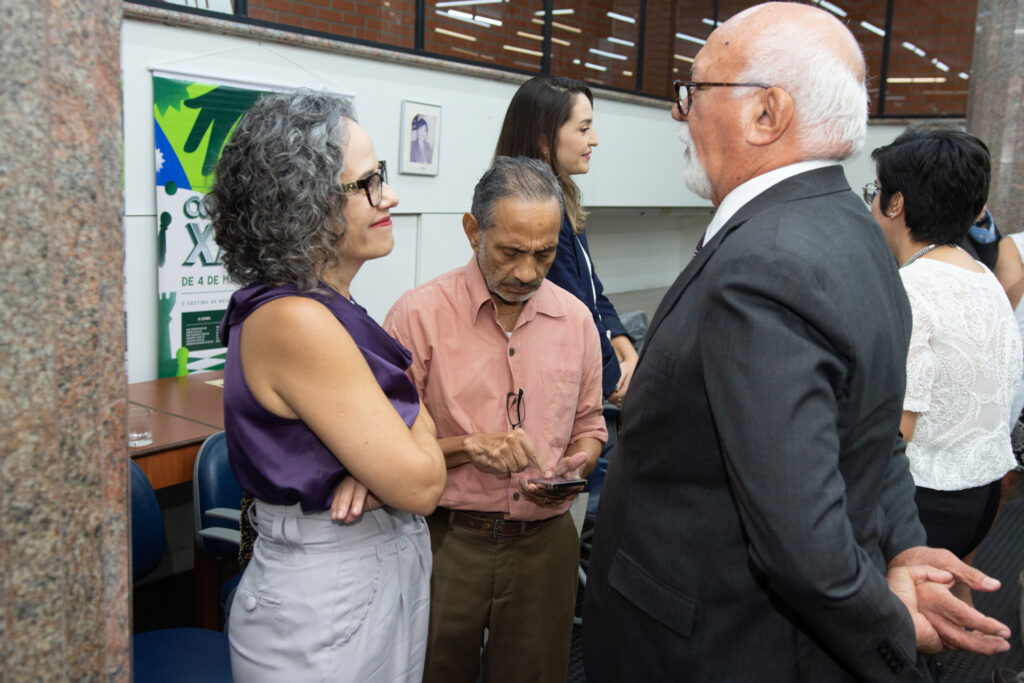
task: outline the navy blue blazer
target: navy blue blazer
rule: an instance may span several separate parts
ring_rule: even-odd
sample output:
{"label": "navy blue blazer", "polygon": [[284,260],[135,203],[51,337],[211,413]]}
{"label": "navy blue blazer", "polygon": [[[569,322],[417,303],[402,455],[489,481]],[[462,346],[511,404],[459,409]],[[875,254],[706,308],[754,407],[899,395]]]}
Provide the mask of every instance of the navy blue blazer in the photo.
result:
{"label": "navy blue blazer", "polygon": [[548,273],[546,279],[568,291],[586,304],[592,315],[598,330],[601,344],[603,369],[602,378],[603,395],[607,396],[615,391],[621,374],[617,357],[610,342],[610,337],[628,335],[612,303],[603,295],[603,286],[591,261],[591,269],[586,265],[590,254],[585,230],[575,235],[567,214],[563,213],[556,256]]}

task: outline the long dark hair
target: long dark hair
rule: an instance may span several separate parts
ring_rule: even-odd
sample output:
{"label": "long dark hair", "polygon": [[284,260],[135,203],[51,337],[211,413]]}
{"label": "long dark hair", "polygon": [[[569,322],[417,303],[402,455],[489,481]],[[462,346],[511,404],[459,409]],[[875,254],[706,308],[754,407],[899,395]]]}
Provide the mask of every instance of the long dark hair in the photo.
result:
{"label": "long dark hair", "polygon": [[[593,96],[588,86],[582,81],[560,76],[539,76],[526,81],[517,91],[510,102],[496,147],[495,156],[525,156],[542,160],[549,164],[563,191],[566,212],[574,229],[578,233],[582,228],[585,216],[578,187],[568,174],[561,172],[556,157],[559,130],[570,118],[575,93],[583,93],[593,106]],[[541,146],[542,141],[547,145],[548,153]]]}

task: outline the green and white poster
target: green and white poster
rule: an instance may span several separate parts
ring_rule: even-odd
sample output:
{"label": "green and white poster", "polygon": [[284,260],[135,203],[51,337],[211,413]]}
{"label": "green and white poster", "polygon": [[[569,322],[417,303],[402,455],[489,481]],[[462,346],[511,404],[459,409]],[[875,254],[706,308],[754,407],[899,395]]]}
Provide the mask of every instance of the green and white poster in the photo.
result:
{"label": "green and white poster", "polygon": [[238,288],[226,275],[202,199],[212,185],[214,170],[222,149],[242,115],[262,94],[275,88],[254,89],[207,81],[189,80],[153,73],[158,257],[158,367],[159,377],[182,375],[195,371],[223,368],[226,350],[219,342],[217,330],[231,295]]}

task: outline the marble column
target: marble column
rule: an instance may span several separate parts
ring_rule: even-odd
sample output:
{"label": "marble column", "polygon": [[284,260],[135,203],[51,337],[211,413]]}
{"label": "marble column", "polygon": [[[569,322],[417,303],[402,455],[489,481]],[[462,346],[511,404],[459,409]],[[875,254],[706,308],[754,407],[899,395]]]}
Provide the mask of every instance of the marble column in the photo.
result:
{"label": "marble column", "polygon": [[1024,231],[1024,86],[1024,0],[979,0],[969,93],[967,124],[968,131],[984,140],[989,146],[992,156],[992,185],[989,197],[989,206],[1003,234]]}
{"label": "marble column", "polygon": [[4,73],[3,104],[0,108],[0,491],[0,679],[14,681],[45,680],[130,681],[130,634],[128,562],[127,463],[123,419],[126,400],[122,200],[123,185],[120,68],[121,0],[0,0],[0,72]]}

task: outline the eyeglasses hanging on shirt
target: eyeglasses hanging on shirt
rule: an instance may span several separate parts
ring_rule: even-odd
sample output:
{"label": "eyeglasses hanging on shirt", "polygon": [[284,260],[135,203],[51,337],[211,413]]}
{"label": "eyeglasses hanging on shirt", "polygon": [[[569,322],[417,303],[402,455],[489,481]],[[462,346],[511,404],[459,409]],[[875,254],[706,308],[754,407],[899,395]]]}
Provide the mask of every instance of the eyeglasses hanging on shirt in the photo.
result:
{"label": "eyeglasses hanging on shirt", "polygon": [[508,421],[513,429],[522,427],[525,419],[525,413],[524,392],[521,387],[517,392],[508,392],[506,399],[506,412]]}

